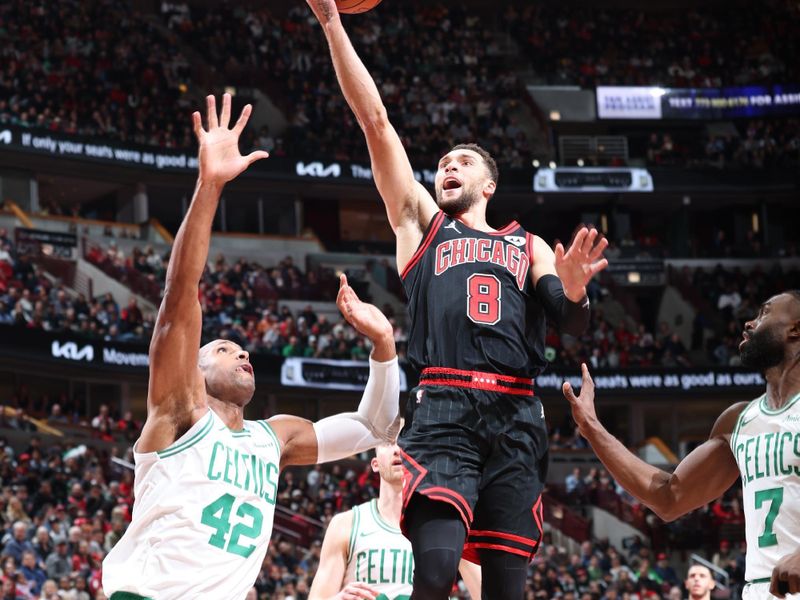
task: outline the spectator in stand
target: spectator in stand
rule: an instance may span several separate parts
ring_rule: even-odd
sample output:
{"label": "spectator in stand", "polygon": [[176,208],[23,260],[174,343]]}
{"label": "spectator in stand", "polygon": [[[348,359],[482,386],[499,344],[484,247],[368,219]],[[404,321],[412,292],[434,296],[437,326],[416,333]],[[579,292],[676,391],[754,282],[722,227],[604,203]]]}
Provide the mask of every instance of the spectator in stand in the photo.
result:
{"label": "spectator in stand", "polygon": [[67,423],[68,421],[67,417],[62,414],[61,405],[57,403],[52,405],[50,414],[47,419],[48,423]]}
{"label": "spectator in stand", "polygon": [[137,438],[141,426],[133,417],[133,413],[130,411],[126,411],[123,417],[118,421],[116,429],[124,434],[127,440],[133,442]]}
{"label": "spectator in stand", "polygon": [[99,431],[101,430],[106,431],[110,430],[112,427],[112,420],[109,414],[109,405],[103,404],[99,408],[99,413],[92,419],[91,424],[92,428]]}
{"label": "spectator in stand", "polygon": [[[2,3],[0,18],[6,25],[5,36],[8,42],[0,53],[0,122],[25,127],[37,127],[65,133],[107,137],[123,141],[169,147],[191,148],[191,132],[188,127],[177,125],[159,109],[163,105],[183,104],[180,87],[188,78],[188,63],[178,49],[137,13],[128,11],[126,7],[105,3],[93,8],[75,0],[61,0],[55,3],[29,2],[24,0]],[[81,95],[92,89],[91,100],[87,101]],[[124,38],[125,44],[113,43]]]}
{"label": "spectator in stand", "polygon": [[662,552],[657,555],[657,563],[653,570],[654,572],[662,582],[667,584],[671,587],[677,586],[681,583],[676,573],[668,561],[668,555]]}
{"label": "spectator in stand", "polygon": [[575,467],[565,480],[565,486],[567,495],[577,497],[582,494],[584,484],[581,475],[580,468]]}
{"label": "spectator in stand", "polygon": [[47,577],[46,572],[38,565],[35,553],[30,551],[23,552],[22,563],[19,572],[23,575],[30,588],[31,593],[35,595],[39,593]]}
{"label": "spectator in stand", "polygon": [[[522,46],[523,55],[536,56],[533,66],[535,76],[548,84],[569,84],[592,88],[598,85],[660,85],[666,87],[717,87],[797,80],[798,64],[791,51],[791,45],[778,32],[796,32],[800,19],[793,5],[783,0],[769,0],[756,7],[741,2],[734,14],[727,12],[722,15],[709,6],[695,6],[688,10],[644,11],[626,7],[597,6],[585,11],[577,21],[565,6],[553,4],[508,5],[503,15],[504,24]],[[764,50],[757,55],[732,55],[726,45],[724,39],[745,46],[757,45]],[[764,14],[771,15],[768,21],[761,19]]]}
{"label": "spectator in stand", "polygon": [[27,531],[28,527],[26,523],[22,521],[17,521],[13,523],[11,539],[4,543],[4,548],[1,555],[11,557],[16,564],[21,562],[23,553],[28,552],[35,552],[34,547],[27,538]]}

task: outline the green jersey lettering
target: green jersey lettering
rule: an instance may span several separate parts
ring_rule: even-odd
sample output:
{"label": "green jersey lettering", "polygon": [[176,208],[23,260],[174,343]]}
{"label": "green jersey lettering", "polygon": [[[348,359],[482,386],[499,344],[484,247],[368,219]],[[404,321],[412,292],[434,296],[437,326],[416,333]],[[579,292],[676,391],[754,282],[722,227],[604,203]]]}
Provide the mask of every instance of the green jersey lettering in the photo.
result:
{"label": "green jersey lettering", "polygon": [[221,449],[225,449],[222,443],[218,441],[214,443],[211,454],[207,475],[210,480],[214,481],[219,479],[222,474],[219,472],[214,473],[214,465],[218,450]]}

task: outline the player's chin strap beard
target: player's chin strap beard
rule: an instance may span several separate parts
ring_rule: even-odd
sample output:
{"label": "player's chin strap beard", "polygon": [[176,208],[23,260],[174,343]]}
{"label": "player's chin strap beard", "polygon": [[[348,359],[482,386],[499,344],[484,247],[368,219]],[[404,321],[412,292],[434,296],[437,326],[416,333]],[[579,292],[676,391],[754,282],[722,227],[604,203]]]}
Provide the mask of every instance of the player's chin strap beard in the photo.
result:
{"label": "player's chin strap beard", "polygon": [[437,196],[437,203],[442,210],[451,216],[456,216],[465,213],[477,203],[479,197],[476,190],[461,186],[462,193],[459,198],[453,201],[448,201],[444,200],[443,195],[446,190],[443,187],[441,191]]}

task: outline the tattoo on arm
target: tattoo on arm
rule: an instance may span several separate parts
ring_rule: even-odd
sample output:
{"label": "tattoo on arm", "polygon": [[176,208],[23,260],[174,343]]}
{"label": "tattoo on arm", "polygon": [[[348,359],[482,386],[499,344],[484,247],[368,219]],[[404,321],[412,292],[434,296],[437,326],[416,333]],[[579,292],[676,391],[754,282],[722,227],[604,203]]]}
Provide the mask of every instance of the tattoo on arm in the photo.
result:
{"label": "tattoo on arm", "polygon": [[332,1],[328,2],[323,0],[314,0],[317,7],[322,13],[326,20],[330,20],[335,16],[336,10],[334,5]]}

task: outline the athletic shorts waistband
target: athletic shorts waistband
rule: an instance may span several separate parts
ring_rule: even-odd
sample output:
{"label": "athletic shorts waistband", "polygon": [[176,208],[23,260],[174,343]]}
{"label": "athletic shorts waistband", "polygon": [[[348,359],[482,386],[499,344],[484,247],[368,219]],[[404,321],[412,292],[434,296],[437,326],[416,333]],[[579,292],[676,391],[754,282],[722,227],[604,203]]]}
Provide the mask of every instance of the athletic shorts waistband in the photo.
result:
{"label": "athletic shorts waistband", "polygon": [[421,386],[447,386],[477,389],[515,395],[534,396],[534,380],[530,378],[523,378],[483,372],[463,370],[441,367],[428,367],[422,371],[419,382]]}

